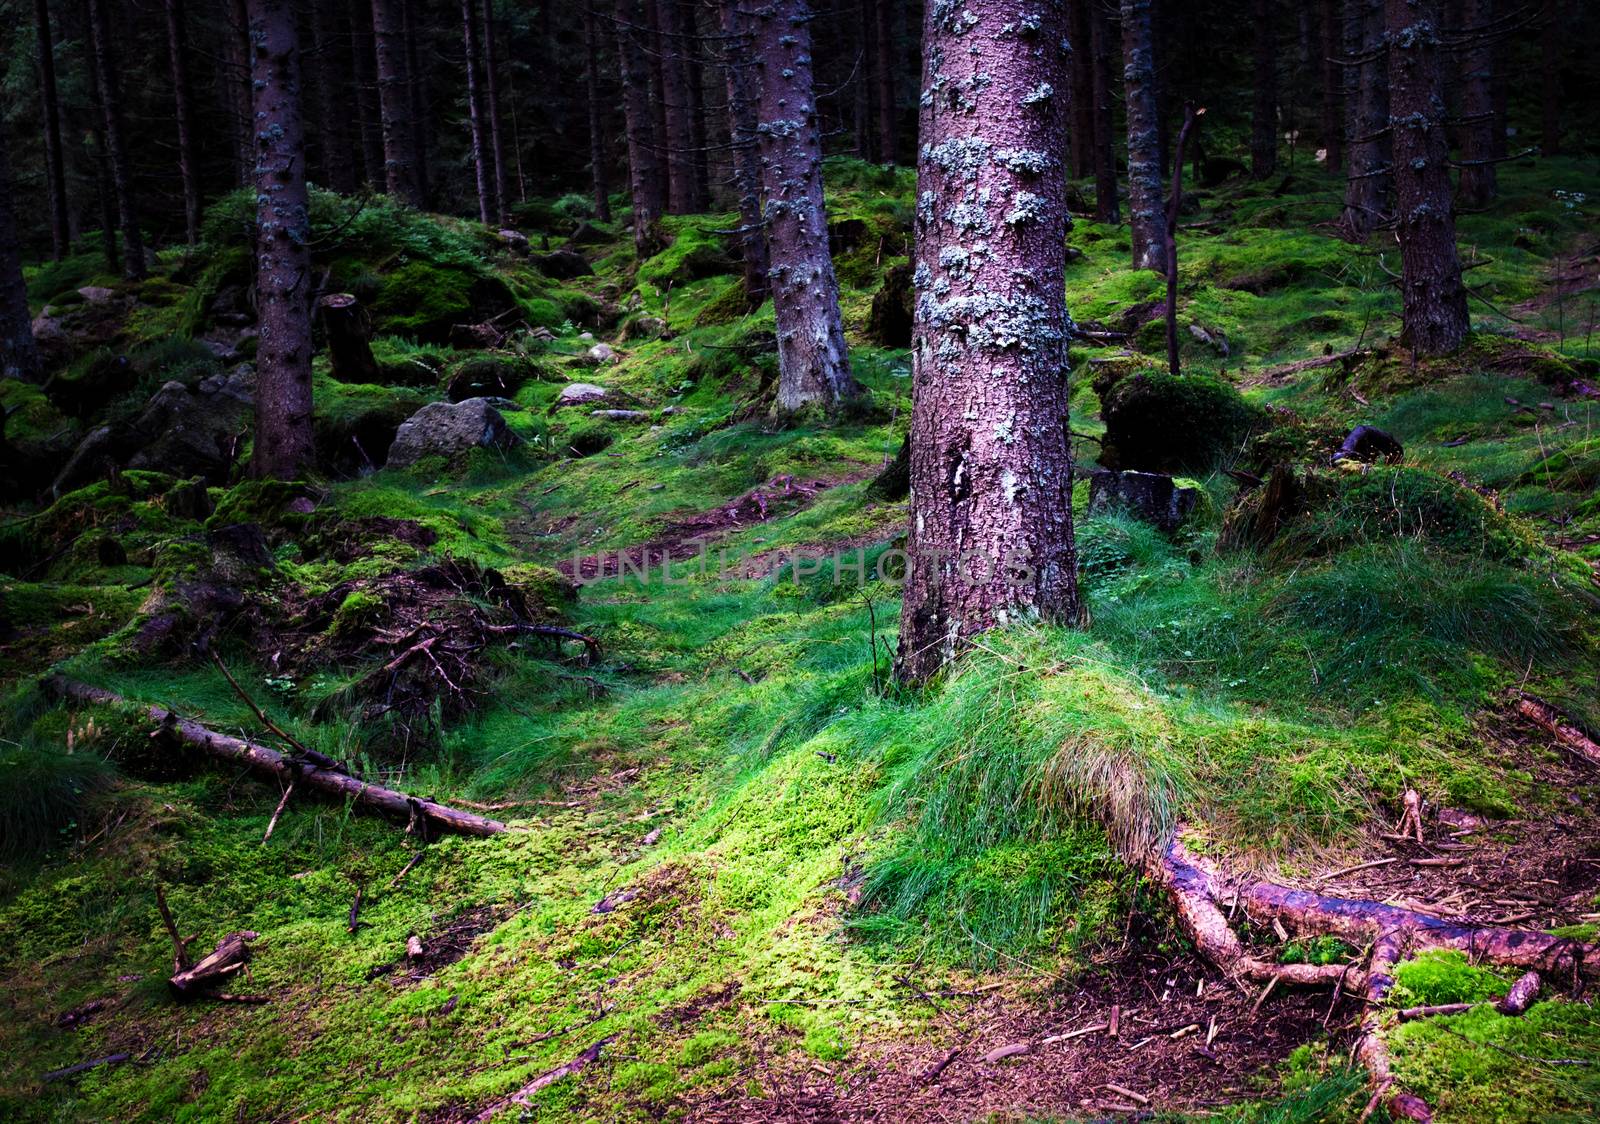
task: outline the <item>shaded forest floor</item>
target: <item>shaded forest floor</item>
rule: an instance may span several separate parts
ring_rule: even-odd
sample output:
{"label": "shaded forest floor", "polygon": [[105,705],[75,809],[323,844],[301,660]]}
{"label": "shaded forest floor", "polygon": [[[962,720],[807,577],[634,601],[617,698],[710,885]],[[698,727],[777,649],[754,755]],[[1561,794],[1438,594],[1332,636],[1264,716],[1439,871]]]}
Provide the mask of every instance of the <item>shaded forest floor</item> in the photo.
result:
{"label": "shaded forest floor", "polygon": [[[1200,964],[1084,805],[1091,770],[1117,775],[1128,805],[1200,826],[1212,851],[1292,884],[1593,938],[1600,920],[1600,778],[1512,709],[1528,693],[1600,731],[1597,266],[1600,179],[1590,164],[1556,160],[1504,167],[1502,199],[1461,223],[1477,335],[1461,356],[1417,365],[1395,344],[1394,250],[1335,240],[1336,183],[1318,172],[1197,192],[1180,251],[1185,364],[1243,392],[1249,425],[1182,471],[1201,492],[1196,515],[1174,535],[1077,501],[1088,630],[1023,628],[994,635],[936,689],[906,695],[885,681],[898,606],[892,557],[906,507],[873,484],[902,442],[910,409],[908,352],[866,332],[874,297],[907,252],[912,176],[830,160],[834,249],[862,403],[837,423],[768,421],[775,366],[770,307],[745,314],[720,215],[664,219],[660,251],[641,263],[615,227],[589,227],[579,243],[592,275],[540,256],[564,248],[576,202],[523,208],[531,255],[460,224],[322,196],[323,269],[373,308],[383,384],[339,384],[317,360],[320,484],[263,489],[222,464],[200,502],[157,463],[10,509],[0,540],[0,667],[8,692],[0,755],[0,930],[0,1114],[10,1119],[517,1119],[519,1090],[538,1119],[940,1120],[1206,1113],[1244,1121],[1356,1120],[1369,1092],[1347,1060],[1359,1004],[1321,991],[1247,991]],[[55,384],[5,387],[9,441],[49,462],[41,488],[95,423],[133,416],[170,379],[192,388],[250,354],[240,330],[238,200],[215,206],[200,253],[168,252],[142,287],[102,278],[90,256],[33,272],[30,292],[64,325]],[[1527,1017],[1487,1007],[1388,1026],[1397,1076],[1448,1121],[1591,1119],[1600,1105],[1600,1010],[1552,980]],[[250,708],[190,645],[200,631],[278,726],[376,780],[507,819],[506,835],[423,843],[400,827],[296,795],[264,844],[280,791],[175,749],[123,714],[51,705],[34,684],[48,668],[271,741]],[[1088,467],[1109,439],[1096,388],[1161,366],[1160,279],[1127,269],[1127,230],[1078,221],[1067,287],[1075,320],[1121,337],[1072,351],[1077,456]],[[373,472],[401,419],[462,387],[489,387],[519,445]],[[171,946],[154,904],[157,884],[199,947],[241,928],[259,933],[242,1004],[170,1000]],[[507,600],[601,645],[528,637],[484,643],[449,668],[388,670],[418,626],[475,638]],[[1403,966],[1395,1006],[1491,999],[1511,981],[1460,957],[1432,955]],[[1263,475],[1295,464],[1313,499],[1268,543],[1239,541],[1255,500],[1224,469]],[[1377,424],[1405,444],[1403,464],[1337,471],[1328,459],[1356,423]],[[1247,932],[1267,958],[1342,963],[1364,950]],[[1407,787],[1428,798],[1423,842],[1392,838]],[[122,1053],[126,1060],[42,1084],[44,1072]],[[1214,405],[1184,403],[1183,429],[1207,432]],[[560,404],[575,380],[603,388],[604,401]],[[243,552],[225,528],[260,527]]]}

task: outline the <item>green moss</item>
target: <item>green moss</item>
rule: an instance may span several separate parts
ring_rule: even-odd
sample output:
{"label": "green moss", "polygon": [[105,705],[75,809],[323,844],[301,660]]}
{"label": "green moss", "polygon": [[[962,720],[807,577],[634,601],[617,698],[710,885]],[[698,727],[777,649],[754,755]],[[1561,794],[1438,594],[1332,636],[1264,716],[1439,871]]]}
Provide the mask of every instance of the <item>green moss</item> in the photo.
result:
{"label": "green moss", "polygon": [[1095,380],[1106,428],[1100,460],[1105,467],[1151,471],[1206,472],[1239,448],[1259,415],[1228,382],[1199,373],[1176,377],[1154,369],[1138,371],[1120,378],[1110,373]]}

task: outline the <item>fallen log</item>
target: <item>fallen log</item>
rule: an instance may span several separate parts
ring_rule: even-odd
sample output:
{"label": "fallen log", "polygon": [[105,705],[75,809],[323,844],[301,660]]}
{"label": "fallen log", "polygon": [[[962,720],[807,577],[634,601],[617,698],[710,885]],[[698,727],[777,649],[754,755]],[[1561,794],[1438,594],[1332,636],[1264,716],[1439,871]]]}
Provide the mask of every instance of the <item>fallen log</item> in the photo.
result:
{"label": "fallen log", "polygon": [[1531,720],[1556,739],[1564,749],[1595,767],[1600,769],[1600,746],[1567,720],[1558,710],[1539,699],[1525,695],[1518,699],[1516,707],[1518,713]]}
{"label": "fallen log", "polygon": [[402,822],[420,822],[430,829],[478,837],[494,835],[507,830],[504,823],[370,783],[317,762],[290,758],[262,744],[216,732],[167,708],[152,704],[133,704],[114,693],[57,675],[43,681],[44,690],[55,697],[90,705],[138,708],[169,735],[218,759],[242,766],[261,777],[348,800],[357,806]]}
{"label": "fallen log", "polygon": [[543,1073],[509,1096],[496,1100],[471,1118],[467,1124],[484,1124],[505,1108],[513,1104],[527,1107],[533,1094],[558,1080],[576,1073],[599,1058],[604,1047],[614,1040],[610,1036],[596,1042],[570,1061]]}

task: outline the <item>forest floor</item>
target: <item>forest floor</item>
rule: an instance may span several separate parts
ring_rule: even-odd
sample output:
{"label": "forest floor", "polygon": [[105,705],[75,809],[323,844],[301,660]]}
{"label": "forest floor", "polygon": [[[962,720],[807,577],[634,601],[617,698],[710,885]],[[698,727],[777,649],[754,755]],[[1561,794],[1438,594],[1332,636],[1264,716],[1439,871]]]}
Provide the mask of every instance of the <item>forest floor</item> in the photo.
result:
{"label": "forest floor", "polygon": [[[562,280],[466,224],[323,197],[326,269],[374,308],[384,385],[342,385],[318,362],[318,436],[326,480],[266,489],[226,468],[198,502],[172,475],[138,469],[10,508],[0,536],[0,676],[5,684],[0,803],[0,1116],[11,1119],[902,1121],[1216,1116],[1239,1121],[1357,1121],[1371,1092],[1350,1058],[1361,1002],[1320,989],[1242,987],[1195,958],[1161,897],[1122,862],[1090,798],[1090,774],[1118,777],[1118,799],[1162,823],[1188,822],[1210,853],[1295,886],[1593,939],[1600,923],[1600,775],[1515,710],[1530,695],[1600,732],[1600,439],[1598,174],[1577,159],[1508,164],[1496,204],[1461,221],[1477,334],[1459,357],[1417,364],[1398,345],[1392,250],[1335,239],[1336,181],[1316,170],[1198,192],[1179,253],[1186,368],[1243,391],[1248,436],[1184,470],[1202,494],[1195,516],[1171,536],[1122,514],[1077,514],[1087,629],[1019,628],[992,635],[942,684],[913,694],[887,682],[898,604],[892,560],[907,506],[873,485],[904,438],[910,408],[908,352],[865,333],[873,297],[906,252],[912,176],[830,160],[829,197],[853,366],[868,395],[844,418],[773,425],[771,307],[745,315],[719,214],[665,219],[661,251],[641,263],[614,225],[581,247],[595,272]],[[142,287],[102,277],[90,255],[30,274],[36,305],[68,321],[94,285],[114,293],[114,312],[81,311],[51,387],[4,386],[11,444],[54,458],[100,420],[133,417],[168,379],[192,388],[230,363],[180,337],[235,341],[225,312],[241,261],[224,200],[198,253],[168,252]],[[1516,1019],[1493,1008],[1512,977],[1450,953],[1402,964],[1393,1006],[1477,1002],[1459,1015],[1385,1022],[1396,1077],[1447,1121],[1586,1120],[1600,1112],[1600,1008],[1562,979]],[[37,686],[49,670],[282,746],[211,661],[194,654],[196,629],[280,730],[373,780],[506,820],[504,835],[432,840],[307,794],[294,794],[265,842],[281,790],[180,749],[125,712],[53,703]],[[1073,351],[1076,454],[1088,467],[1108,436],[1095,383],[1161,367],[1160,278],[1127,269],[1128,230],[1078,221],[1067,291],[1075,320],[1128,336]],[[492,384],[518,447],[370,472],[397,423],[459,381]],[[258,934],[240,1002],[171,999],[172,946],[156,906],[157,886],[198,950],[239,929]],[[1254,501],[1224,469],[1260,474],[1294,463],[1315,498],[1268,544],[1233,537]],[[1404,463],[1347,473],[1326,466],[1356,423],[1378,425],[1405,444]],[[1253,928],[1243,937],[1265,959],[1356,964],[1365,950]],[[490,288],[521,313],[492,349],[453,347],[455,324],[487,320]],[[512,607],[599,643],[488,632]],[[573,223],[545,202],[523,208],[523,228],[558,250]],[[460,663],[396,663],[426,627]],[[1408,788],[1427,798],[1422,841],[1395,832]],[[238,524],[259,526],[261,549],[226,555]],[[600,385],[605,401],[560,405],[571,381]]]}

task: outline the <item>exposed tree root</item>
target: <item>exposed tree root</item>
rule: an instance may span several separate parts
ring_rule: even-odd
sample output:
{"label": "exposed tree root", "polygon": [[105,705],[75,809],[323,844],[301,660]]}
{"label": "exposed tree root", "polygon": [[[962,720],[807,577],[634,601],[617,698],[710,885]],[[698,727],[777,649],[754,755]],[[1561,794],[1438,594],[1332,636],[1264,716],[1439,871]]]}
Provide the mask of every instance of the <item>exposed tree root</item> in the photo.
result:
{"label": "exposed tree root", "polygon": [[[1412,954],[1432,949],[1457,949],[1480,961],[1528,969],[1501,1009],[1519,1014],[1539,989],[1538,971],[1577,983],[1581,975],[1600,976],[1600,948],[1542,932],[1459,923],[1379,902],[1328,896],[1259,879],[1230,877],[1186,847],[1181,826],[1161,853],[1146,865],[1149,877],[1170,892],[1181,924],[1204,957],[1233,977],[1291,984],[1330,984],[1362,996],[1366,1005],[1356,1052],[1394,1116],[1420,1121],[1432,1119],[1424,1101],[1396,1088],[1382,1034],[1382,1014],[1397,964]],[[1249,955],[1230,925],[1226,909],[1242,912],[1255,923],[1306,936],[1333,936],[1372,950],[1364,969],[1338,965],[1276,964]]]}
{"label": "exposed tree root", "polygon": [[[474,836],[489,836],[507,830],[501,822],[367,782],[344,771],[326,758],[288,757],[263,745],[214,731],[161,706],[151,705],[140,707],[162,731],[217,758],[239,764],[259,776],[352,801],[356,805],[423,829],[425,834],[438,831]],[[55,675],[44,681],[45,690],[56,697],[93,705],[120,706],[133,705],[112,692]]]}

